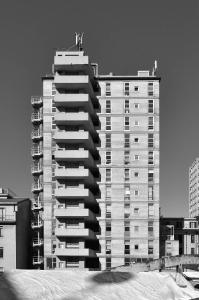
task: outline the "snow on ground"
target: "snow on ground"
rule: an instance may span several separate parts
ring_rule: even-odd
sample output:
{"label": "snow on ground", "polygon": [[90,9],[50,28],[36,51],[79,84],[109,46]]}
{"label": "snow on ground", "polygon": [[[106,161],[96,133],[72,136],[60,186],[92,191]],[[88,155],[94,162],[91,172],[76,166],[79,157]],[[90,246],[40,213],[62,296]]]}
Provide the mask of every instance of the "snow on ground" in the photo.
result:
{"label": "snow on ground", "polygon": [[178,286],[175,282],[171,274],[162,272],[141,272],[137,274],[130,272],[122,272],[114,271],[110,272],[66,271],[62,271],[16,270],[0,276],[0,300],[78,300],[82,299],[87,300],[117,300],[121,299],[128,300],[181,300],[191,299],[199,297],[199,292],[193,289],[190,283],[183,278],[177,278]]}

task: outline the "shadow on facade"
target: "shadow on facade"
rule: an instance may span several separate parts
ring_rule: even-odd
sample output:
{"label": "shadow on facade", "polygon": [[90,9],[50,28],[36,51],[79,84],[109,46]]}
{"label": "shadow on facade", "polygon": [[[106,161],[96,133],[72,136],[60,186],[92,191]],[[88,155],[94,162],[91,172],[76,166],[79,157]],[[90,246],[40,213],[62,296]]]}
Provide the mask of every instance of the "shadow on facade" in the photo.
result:
{"label": "shadow on facade", "polygon": [[0,299],[3,300],[22,300],[19,296],[17,292],[10,282],[8,278],[5,273],[1,273],[0,276]]}

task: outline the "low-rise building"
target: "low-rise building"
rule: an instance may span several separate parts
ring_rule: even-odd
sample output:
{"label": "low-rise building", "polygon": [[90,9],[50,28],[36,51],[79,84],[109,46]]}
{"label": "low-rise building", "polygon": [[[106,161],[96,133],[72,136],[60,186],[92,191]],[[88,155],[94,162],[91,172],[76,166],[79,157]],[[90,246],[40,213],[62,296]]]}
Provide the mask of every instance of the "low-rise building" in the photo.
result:
{"label": "low-rise building", "polygon": [[31,218],[31,201],[26,198],[18,198],[14,193],[7,189],[0,188],[0,270],[5,271],[13,269],[26,269],[30,268],[31,264],[31,224],[30,226]]}
{"label": "low-rise building", "polygon": [[197,218],[167,218],[161,217],[160,220],[160,257],[166,256],[185,255],[199,255],[199,224]]}

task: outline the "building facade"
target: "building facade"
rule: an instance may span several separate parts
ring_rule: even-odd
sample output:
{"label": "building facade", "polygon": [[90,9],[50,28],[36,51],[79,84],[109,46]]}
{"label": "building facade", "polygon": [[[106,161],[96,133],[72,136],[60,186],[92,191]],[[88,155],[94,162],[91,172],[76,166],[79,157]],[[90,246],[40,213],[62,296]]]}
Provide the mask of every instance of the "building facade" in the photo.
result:
{"label": "building facade", "polygon": [[199,176],[199,158],[196,158],[192,164],[189,169],[189,217],[191,217],[191,218],[199,216]]}
{"label": "building facade", "polygon": [[197,218],[167,218],[161,217],[160,220],[160,257],[166,256],[185,255],[199,255],[199,224]]}
{"label": "building facade", "polygon": [[100,188],[101,192],[100,206],[101,210],[100,224],[101,230],[100,241],[101,249],[100,260],[103,269],[131,263],[133,261],[144,261],[159,257],[159,86],[160,78],[146,71],[138,71],[138,74],[134,76],[117,76],[111,75],[97,77],[101,88],[101,94],[99,98],[101,106],[101,112],[99,115],[101,123],[100,137],[101,141],[101,147],[99,150],[101,158],[100,172],[101,176]]}
{"label": "building facade", "polygon": [[21,198],[17,198],[15,194],[8,189],[0,188],[0,271],[8,271],[14,269],[27,269],[31,267],[31,226],[30,222],[31,218],[31,202],[29,199]]}
{"label": "building facade", "polygon": [[55,56],[52,75],[43,77],[43,97],[32,97],[33,115],[32,119],[33,125],[33,185],[35,221],[35,238],[41,239],[45,244],[35,248],[35,253],[33,263],[40,268],[67,268],[106,269],[120,265],[128,264],[133,261],[147,260],[159,257],[159,86],[160,78],[148,71],[139,71],[136,76],[99,76],[97,64],[90,64],[88,58],[81,49],[68,51],[57,51]]}

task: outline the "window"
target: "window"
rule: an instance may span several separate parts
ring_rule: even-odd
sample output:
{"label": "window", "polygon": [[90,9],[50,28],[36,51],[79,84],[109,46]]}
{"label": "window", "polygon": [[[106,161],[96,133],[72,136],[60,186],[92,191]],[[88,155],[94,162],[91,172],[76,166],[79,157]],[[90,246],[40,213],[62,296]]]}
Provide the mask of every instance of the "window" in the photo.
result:
{"label": "window", "polygon": [[124,260],[124,262],[125,266],[129,266],[131,261],[130,262],[130,258],[129,257],[125,257]]}
{"label": "window", "polygon": [[153,170],[149,170],[148,173],[148,180],[149,184],[151,182],[153,182],[154,178],[154,171]]}
{"label": "window", "polygon": [[108,83],[107,81],[105,88],[106,89],[105,92],[106,96],[111,96],[111,83]]}
{"label": "window", "polygon": [[111,204],[110,203],[106,203],[106,218],[111,218]]}
{"label": "window", "polygon": [[134,123],[135,126],[139,126],[139,121],[137,120],[135,120]]}
{"label": "window", "polygon": [[124,190],[125,195],[130,195],[130,185],[125,185]]}
{"label": "window", "polygon": [[111,117],[106,117],[106,130],[111,130]]}
{"label": "window", "polygon": [[148,224],[148,229],[149,237],[153,237],[153,221],[149,221]]}
{"label": "window", "polygon": [[154,118],[152,117],[148,117],[148,130],[154,130]]}
{"label": "window", "polygon": [[111,269],[111,257],[106,257],[106,268],[107,270]]}
{"label": "window", "polygon": [[134,214],[137,215],[138,215],[139,211],[139,208],[134,208]]}
{"label": "window", "polygon": [[130,130],[130,118],[129,117],[125,117],[124,120],[124,130]]}
{"label": "window", "polygon": [[108,169],[107,167],[106,172],[106,181],[109,182],[111,181],[111,169]]}
{"label": "window", "polygon": [[134,86],[134,91],[138,91],[139,87],[138,89],[138,86]]}
{"label": "window", "polygon": [[153,254],[153,241],[149,241],[148,244],[148,254]]}
{"label": "window", "polygon": [[124,179],[125,181],[129,181],[130,179],[130,169],[124,169]]}
{"label": "window", "polygon": [[138,138],[134,138],[134,143],[138,143],[139,141],[139,139]]}
{"label": "window", "polygon": [[111,186],[107,185],[106,188],[106,200],[110,200],[111,196]]}
{"label": "window", "polygon": [[138,172],[134,172],[134,177],[138,177],[139,175],[139,173]]}
{"label": "window", "polygon": [[111,164],[111,151],[107,151],[106,154],[106,164]]}
{"label": "window", "polygon": [[139,232],[139,226],[134,226],[134,232]]}
{"label": "window", "polygon": [[125,150],[124,153],[124,164],[126,165],[130,164],[130,151],[129,150]]}
{"label": "window", "polygon": [[105,144],[106,148],[111,148],[111,134],[106,134],[106,140]]}
{"label": "window", "polygon": [[153,134],[148,134],[148,147],[154,147],[154,138]]}
{"label": "window", "polygon": [[112,222],[108,221],[106,223],[106,235],[109,236],[111,235],[111,223]]}
{"label": "window", "polygon": [[106,113],[111,113],[111,101],[110,100],[106,100]]}
{"label": "window", "polygon": [[149,82],[148,85],[148,96],[153,96],[153,82]]}
{"label": "window", "polygon": [[3,226],[0,226],[0,237],[3,237]]}
{"label": "window", "polygon": [[111,240],[106,240],[106,254],[111,254]]}
{"label": "window", "polygon": [[139,109],[139,103],[135,103],[134,106],[135,109]]}
{"label": "window", "polygon": [[195,248],[191,248],[191,255],[194,255],[195,253]]}
{"label": "window", "polygon": [[139,195],[139,191],[137,190],[135,190],[134,193],[135,196],[138,196]]}
{"label": "window", "polygon": [[149,186],[148,189],[148,200],[151,201],[153,200],[153,186]]}
{"label": "window", "polygon": [[124,243],[124,254],[130,254],[130,240],[125,240]]}
{"label": "window", "polygon": [[124,113],[130,113],[130,104],[128,99],[125,99],[124,108]]}
{"label": "window", "polygon": [[137,250],[139,249],[139,245],[137,243],[135,246],[134,244],[134,249]]}
{"label": "window", "polygon": [[129,148],[130,146],[130,134],[124,134],[124,146],[125,148]]}
{"label": "window", "polygon": [[154,205],[150,203],[148,205],[148,216],[150,217],[154,217]]}
{"label": "window", "polygon": [[193,235],[191,235],[191,243],[195,243],[195,236]]}
{"label": "window", "polygon": [[154,100],[148,100],[148,113],[154,113]]}
{"label": "window", "polygon": [[[124,202],[124,209],[130,209],[130,202]],[[124,198],[124,200],[125,200],[125,199]]]}
{"label": "window", "polygon": [[134,160],[139,160],[139,155],[134,155]]}
{"label": "window", "polygon": [[3,258],[3,251],[4,253],[3,249],[4,251],[3,247],[0,247],[0,258]]}
{"label": "window", "polygon": [[154,163],[154,152],[153,151],[149,151],[148,154],[148,163],[149,165],[153,165]]}
{"label": "window", "polygon": [[130,230],[130,221],[124,221],[124,225],[125,229],[124,227],[125,231],[125,232],[129,232]]}
{"label": "window", "polygon": [[129,84],[130,83],[126,82],[124,84],[124,92],[125,96],[129,96]]}
{"label": "window", "polygon": [[130,213],[128,212],[126,213],[124,213],[124,217],[125,219],[129,219],[130,217]]}

